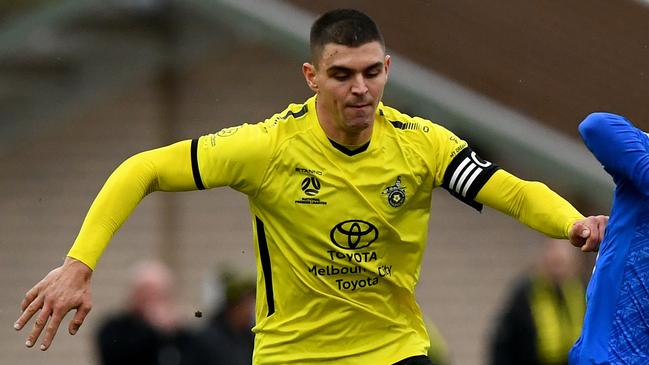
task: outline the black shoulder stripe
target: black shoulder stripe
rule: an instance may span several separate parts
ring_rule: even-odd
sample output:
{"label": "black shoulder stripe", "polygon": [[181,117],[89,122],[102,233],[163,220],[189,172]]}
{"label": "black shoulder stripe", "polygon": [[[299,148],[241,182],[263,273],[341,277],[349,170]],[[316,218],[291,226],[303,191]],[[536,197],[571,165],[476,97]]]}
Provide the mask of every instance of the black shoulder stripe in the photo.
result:
{"label": "black shoulder stripe", "polygon": [[395,128],[405,130],[415,130],[419,129],[419,124],[417,123],[408,122],[394,121],[389,121]]}
{"label": "black shoulder stripe", "polygon": [[308,107],[307,104],[304,104],[302,108],[297,112],[294,112],[290,110],[283,116],[282,115],[281,119],[286,119],[292,116],[292,117],[296,119],[301,117],[305,115],[308,111]]}
{"label": "black shoulder stripe", "polygon": [[[416,130],[420,128],[420,127],[419,123],[411,122],[406,122],[387,120],[387,117],[386,119],[387,121],[392,124],[392,126],[398,129],[405,130]],[[379,114],[380,116],[385,117],[384,113],[382,109],[379,109]]]}
{"label": "black shoulder stripe", "polygon": [[199,169],[197,156],[198,144],[198,139],[192,139],[191,144],[191,159],[192,171],[194,180],[196,187],[200,190],[204,190],[205,188],[202,182]]}
{"label": "black shoulder stripe", "polygon": [[499,167],[478,157],[477,154],[468,147],[458,153],[453,159],[447,168],[444,177],[442,187],[447,190],[455,197],[479,211],[482,211],[482,205],[474,200],[475,197],[479,191],[489,179],[499,168]]}

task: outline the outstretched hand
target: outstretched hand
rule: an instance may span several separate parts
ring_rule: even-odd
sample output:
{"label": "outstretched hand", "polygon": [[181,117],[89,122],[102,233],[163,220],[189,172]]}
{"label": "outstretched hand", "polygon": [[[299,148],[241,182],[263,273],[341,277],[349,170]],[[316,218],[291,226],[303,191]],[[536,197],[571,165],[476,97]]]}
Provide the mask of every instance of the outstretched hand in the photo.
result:
{"label": "outstretched hand", "polygon": [[43,279],[27,292],[21,304],[22,314],[13,326],[17,330],[21,330],[30,319],[40,310],[31,331],[26,340],[26,346],[32,348],[45,328],[45,332],[40,349],[47,350],[51,344],[65,315],[74,309],[76,312],[67,329],[72,336],[77,332],[91,308],[90,279],[93,271],[82,262],[68,257],[63,265],[49,272]]}
{"label": "outstretched hand", "polygon": [[568,238],[573,246],[580,247],[582,252],[594,252],[598,251],[600,243],[603,238],[608,221],[609,216],[598,215],[600,216],[589,216],[574,223],[570,230]]}

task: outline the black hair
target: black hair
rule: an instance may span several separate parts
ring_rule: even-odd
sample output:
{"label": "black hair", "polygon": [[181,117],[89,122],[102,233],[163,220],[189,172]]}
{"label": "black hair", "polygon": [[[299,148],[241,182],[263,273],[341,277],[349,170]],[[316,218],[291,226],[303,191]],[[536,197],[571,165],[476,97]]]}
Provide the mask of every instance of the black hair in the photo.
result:
{"label": "black hair", "polygon": [[318,18],[312,25],[310,35],[310,45],[311,57],[313,64],[317,64],[317,62],[325,45],[329,43],[333,43],[350,47],[358,47],[370,42],[377,41],[385,48],[385,43],[382,35],[376,23],[367,15],[360,11],[352,9],[336,9],[325,13]]}

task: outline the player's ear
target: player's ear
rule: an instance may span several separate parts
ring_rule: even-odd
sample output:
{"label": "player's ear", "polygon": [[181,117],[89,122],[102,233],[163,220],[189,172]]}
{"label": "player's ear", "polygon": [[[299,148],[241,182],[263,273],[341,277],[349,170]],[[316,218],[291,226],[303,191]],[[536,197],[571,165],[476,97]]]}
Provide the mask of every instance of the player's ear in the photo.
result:
{"label": "player's ear", "polygon": [[312,91],[317,92],[318,92],[318,87],[316,79],[316,73],[315,66],[312,64],[307,62],[303,64],[303,73],[308,86]]}
{"label": "player's ear", "polygon": [[391,56],[386,54],[384,64],[386,74],[386,78],[389,74],[389,71],[391,63]]}

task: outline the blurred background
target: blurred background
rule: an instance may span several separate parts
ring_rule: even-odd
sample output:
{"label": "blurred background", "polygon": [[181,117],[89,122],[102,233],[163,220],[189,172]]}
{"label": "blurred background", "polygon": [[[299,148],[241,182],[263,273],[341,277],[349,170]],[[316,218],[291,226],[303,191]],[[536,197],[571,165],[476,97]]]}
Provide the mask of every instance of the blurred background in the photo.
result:
{"label": "blurred background", "polygon": [[[424,0],[381,1],[231,0],[6,0],[0,2],[0,292],[0,351],[2,364],[97,364],[95,333],[103,318],[124,306],[130,289],[130,267],[143,259],[158,259],[172,269],[178,283],[179,315],[188,327],[202,327],[207,319],[194,317],[197,310],[209,313],[215,303],[211,279],[224,263],[254,275],[255,257],[246,198],[228,189],[174,194],[157,193],[146,198],[114,238],[94,273],[94,309],[75,338],[62,329],[48,352],[24,349],[25,331],[16,334],[12,327],[25,291],[62,262],[96,193],[115,166],[134,153],[245,122],[257,122],[311,96],[300,71],[308,56],[308,28],[318,13],[337,7],[352,7],[365,11],[375,19],[383,31],[393,64],[384,102],[407,113],[428,118],[455,131],[484,156],[523,178],[543,181],[572,202],[585,214],[607,214],[613,184],[579,141],[575,127],[588,112],[605,110],[623,114],[645,130],[649,129],[649,3],[637,0],[516,1]],[[508,217],[488,209],[479,214],[441,190],[434,193],[429,241],[417,293],[422,312],[436,325],[447,346],[451,364],[485,365],[493,325],[513,282],[536,262],[545,238]],[[586,277],[592,266],[593,255],[581,255],[580,268]]]}

